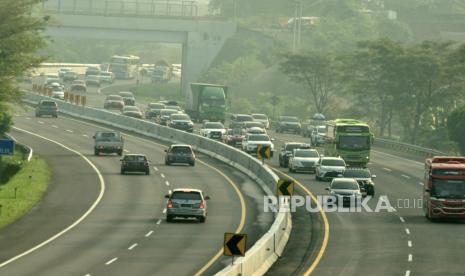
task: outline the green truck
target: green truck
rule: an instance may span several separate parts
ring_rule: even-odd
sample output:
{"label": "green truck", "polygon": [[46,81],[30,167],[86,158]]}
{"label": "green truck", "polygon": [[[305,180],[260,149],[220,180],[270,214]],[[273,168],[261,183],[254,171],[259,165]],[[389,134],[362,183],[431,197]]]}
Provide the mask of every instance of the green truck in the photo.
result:
{"label": "green truck", "polygon": [[366,123],[358,120],[350,119],[338,119],[326,122],[325,145],[325,149],[324,151],[326,156],[341,156],[349,166],[358,166],[365,167],[370,160],[370,150],[374,137],[370,130],[370,126]]}
{"label": "green truck", "polygon": [[194,121],[201,122],[205,120],[212,121],[220,121],[224,123],[225,119],[227,91],[227,87],[223,85],[202,83],[190,83],[190,90],[186,95],[186,112]]}

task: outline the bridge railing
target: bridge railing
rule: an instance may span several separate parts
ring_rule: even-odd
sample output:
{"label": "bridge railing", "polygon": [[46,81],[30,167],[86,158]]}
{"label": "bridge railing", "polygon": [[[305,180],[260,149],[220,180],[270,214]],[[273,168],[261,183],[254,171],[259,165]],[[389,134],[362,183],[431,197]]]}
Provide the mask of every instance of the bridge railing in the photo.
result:
{"label": "bridge railing", "polygon": [[194,17],[198,16],[198,7],[196,2],[188,0],[176,1],[163,1],[147,0],[139,1],[135,0],[131,1],[103,0],[48,0],[43,2],[43,8],[45,12],[50,13],[74,14],[87,15],[114,16],[132,16],[155,17],[159,16],[176,17]]}

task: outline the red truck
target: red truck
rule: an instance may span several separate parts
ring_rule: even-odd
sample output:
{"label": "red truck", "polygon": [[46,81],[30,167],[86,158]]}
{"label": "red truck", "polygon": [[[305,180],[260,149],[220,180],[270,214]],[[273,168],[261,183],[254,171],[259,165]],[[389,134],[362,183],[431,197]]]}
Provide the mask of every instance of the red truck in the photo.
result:
{"label": "red truck", "polygon": [[425,179],[423,191],[423,208],[425,212],[425,216],[429,219],[446,218],[454,218],[465,219],[465,157],[447,156],[436,156],[425,161]]}

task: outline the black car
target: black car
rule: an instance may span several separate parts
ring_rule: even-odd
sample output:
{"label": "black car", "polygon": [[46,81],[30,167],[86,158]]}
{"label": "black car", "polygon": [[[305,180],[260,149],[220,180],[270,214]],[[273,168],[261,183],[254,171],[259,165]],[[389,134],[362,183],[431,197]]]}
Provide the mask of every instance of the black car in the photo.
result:
{"label": "black car", "polygon": [[146,108],[145,114],[145,118],[147,119],[151,119],[156,117],[160,114],[160,110],[165,109],[165,104],[161,103],[149,103]]}
{"label": "black car", "polygon": [[48,115],[56,118],[57,116],[58,118],[58,107],[56,102],[48,100],[41,100],[38,104],[35,111],[35,115],[36,117],[40,117],[44,115]]}
{"label": "black car", "polygon": [[346,178],[351,178],[355,179],[358,183],[362,191],[362,193],[366,193],[366,195],[374,196],[375,194],[375,184],[373,180],[377,176],[372,174],[368,168],[354,167],[347,167],[343,173],[342,176]]}
{"label": "black car", "polygon": [[167,150],[165,150],[166,154],[165,159],[165,165],[170,165],[174,163],[183,163],[188,164],[191,166],[195,166],[195,160],[196,158],[193,150],[191,146],[190,145],[180,144],[172,144]]}
{"label": "black car", "polygon": [[126,174],[126,172],[142,172],[149,176],[150,172],[149,162],[146,156],[142,154],[128,154],[121,158],[121,174]]}
{"label": "black car", "polygon": [[301,130],[301,125],[298,118],[294,116],[279,116],[278,119],[276,127],[276,133],[292,132],[296,134],[300,134]]}
{"label": "black car", "polygon": [[85,72],[85,76],[94,75],[99,75],[101,70],[98,67],[91,66],[87,67],[87,68]]}
{"label": "black car", "polygon": [[170,115],[170,118],[168,122],[168,126],[175,129],[182,130],[189,132],[193,132],[194,125],[190,117],[186,114],[179,113],[175,113]]}
{"label": "black car", "polygon": [[292,155],[294,149],[308,149],[312,147],[309,144],[296,142],[287,142],[286,144],[285,142],[279,153],[279,166],[282,167],[288,167],[289,163],[289,159]]}

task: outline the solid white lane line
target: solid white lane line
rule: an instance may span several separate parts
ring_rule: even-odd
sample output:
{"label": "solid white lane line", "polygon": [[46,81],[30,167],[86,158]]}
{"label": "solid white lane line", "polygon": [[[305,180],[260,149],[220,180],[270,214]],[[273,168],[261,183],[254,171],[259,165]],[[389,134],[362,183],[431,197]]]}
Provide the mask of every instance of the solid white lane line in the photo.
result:
{"label": "solid white lane line", "polygon": [[384,166],[383,170],[390,172],[392,172],[392,170],[388,168],[385,168]]}
{"label": "solid white lane line", "polygon": [[89,209],[77,220],[69,226],[55,235],[32,248],[10,259],[0,263],[0,268],[4,267],[9,264],[37,250],[41,248],[50,243],[59,237],[63,235],[75,227],[79,224],[95,209],[102,199],[105,192],[105,182],[103,176],[96,166],[86,157],[81,153],[62,144],[56,141],[34,133],[17,127],[13,127],[13,129],[38,137],[42,139],[53,143],[74,153],[78,155],[84,159],[92,168],[97,174],[99,179],[100,185],[100,192],[97,198]]}
{"label": "solid white lane line", "polygon": [[163,214],[165,214],[167,210],[166,211],[166,207],[163,211]]}
{"label": "solid white lane line", "polygon": [[129,250],[131,250],[138,246],[138,244],[136,243],[132,244],[128,249]]}
{"label": "solid white lane line", "polygon": [[418,182],[419,185],[423,186],[425,184],[422,182]]}
{"label": "solid white lane line", "polygon": [[408,247],[412,247],[412,241],[409,240],[408,243]]}
{"label": "solid white lane line", "polygon": [[152,230],[148,232],[145,236],[146,237],[150,237],[148,236],[152,235],[153,231]]}
{"label": "solid white lane line", "polygon": [[153,169],[156,171],[158,171],[158,168],[154,166]]}
{"label": "solid white lane line", "polygon": [[405,221],[403,217],[399,217],[399,218],[401,221],[401,222],[405,223]]}
{"label": "solid white lane line", "polygon": [[407,235],[410,235],[410,232],[408,228],[405,229]]}
{"label": "solid white lane line", "polygon": [[155,223],[158,225],[163,221],[160,219]]}
{"label": "solid white lane line", "polygon": [[51,126],[54,128],[58,128],[58,126],[54,125]]}
{"label": "solid white lane line", "polygon": [[109,265],[116,261],[118,258],[116,257],[112,259],[105,263],[107,265]]}
{"label": "solid white lane line", "polygon": [[164,178],[165,178],[165,176],[162,172],[161,174],[161,177]]}
{"label": "solid white lane line", "polygon": [[73,131],[71,130],[66,130],[66,132],[73,133]]}
{"label": "solid white lane line", "polygon": [[403,174],[402,173],[402,177],[407,178],[405,179],[410,179],[410,176]]}
{"label": "solid white lane line", "polygon": [[168,187],[170,185],[169,181],[165,181],[165,183]]}
{"label": "solid white lane line", "polygon": [[408,262],[412,262],[413,256],[414,255],[410,254],[408,256]]}
{"label": "solid white lane line", "polygon": [[405,274],[405,276],[410,276],[410,270],[407,270]]}

